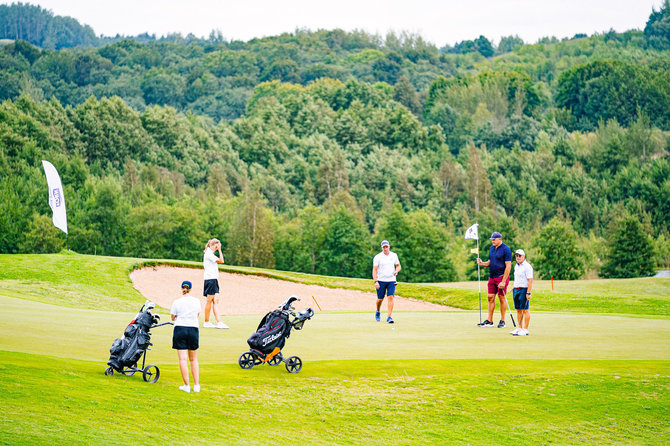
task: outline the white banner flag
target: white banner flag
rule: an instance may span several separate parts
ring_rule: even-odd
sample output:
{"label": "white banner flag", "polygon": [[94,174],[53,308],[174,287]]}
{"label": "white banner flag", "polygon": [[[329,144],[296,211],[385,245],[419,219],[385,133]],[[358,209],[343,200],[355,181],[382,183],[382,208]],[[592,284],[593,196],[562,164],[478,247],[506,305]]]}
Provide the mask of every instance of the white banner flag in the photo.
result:
{"label": "white banner flag", "polygon": [[470,227],[466,230],[465,237],[465,239],[472,239],[477,240],[478,238],[478,224],[476,223]]}
{"label": "white banner flag", "polygon": [[68,233],[67,224],[67,219],[65,203],[63,189],[59,175],[55,167],[49,161],[42,160],[44,170],[46,175],[49,192],[49,204],[53,212],[53,225],[67,234]]}

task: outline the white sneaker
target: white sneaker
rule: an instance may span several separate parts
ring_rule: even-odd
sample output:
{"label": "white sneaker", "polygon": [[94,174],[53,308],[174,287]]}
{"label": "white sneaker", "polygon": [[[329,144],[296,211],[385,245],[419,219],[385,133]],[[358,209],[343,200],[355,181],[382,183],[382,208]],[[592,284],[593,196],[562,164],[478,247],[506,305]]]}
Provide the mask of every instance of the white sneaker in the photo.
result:
{"label": "white sneaker", "polygon": [[193,392],[198,393],[200,392],[200,385],[194,385],[193,388]]}
{"label": "white sneaker", "polygon": [[186,392],[186,393],[190,393],[191,390],[189,385],[181,385],[183,386],[179,386],[179,390]]}
{"label": "white sneaker", "polygon": [[519,333],[516,335],[521,336],[527,336],[529,335],[528,330],[524,329],[521,329]]}
{"label": "white sneaker", "polygon": [[216,328],[221,329],[229,329],[230,327],[226,325],[223,321],[220,321],[216,326]]}
{"label": "white sneaker", "polygon": [[510,331],[510,334],[513,335],[517,335],[519,331],[520,330],[522,330],[518,327],[517,327],[515,328],[513,329],[515,330]]}
{"label": "white sneaker", "polygon": [[203,324],[203,328],[215,328],[216,326],[212,323],[208,321],[205,321]]}

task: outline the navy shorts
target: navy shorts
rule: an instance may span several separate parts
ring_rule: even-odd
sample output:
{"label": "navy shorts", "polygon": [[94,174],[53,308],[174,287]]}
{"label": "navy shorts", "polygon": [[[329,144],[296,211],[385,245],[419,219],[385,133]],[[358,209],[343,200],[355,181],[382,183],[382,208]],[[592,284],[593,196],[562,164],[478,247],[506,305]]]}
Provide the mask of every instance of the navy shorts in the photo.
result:
{"label": "navy shorts", "polygon": [[203,296],[219,294],[219,287],[218,280],[216,279],[208,279],[204,281],[204,289]]}
{"label": "navy shorts", "polygon": [[526,296],[527,288],[513,288],[513,294],[514,306],[516,310],[529,310],[529,302]]}
{"label": "navy shorts", "polygon": [[175,326],[173,332],[173,344],[172,348],[178,350],[197,350],[199,347],[199,331],[198,327]]}
{"label": "navy shorts", "polygon": [[391,296],[395,295],[396,282],[385,282],[379,281],[379,289],[377,289],[377,299],[384,299],[385,296]]}

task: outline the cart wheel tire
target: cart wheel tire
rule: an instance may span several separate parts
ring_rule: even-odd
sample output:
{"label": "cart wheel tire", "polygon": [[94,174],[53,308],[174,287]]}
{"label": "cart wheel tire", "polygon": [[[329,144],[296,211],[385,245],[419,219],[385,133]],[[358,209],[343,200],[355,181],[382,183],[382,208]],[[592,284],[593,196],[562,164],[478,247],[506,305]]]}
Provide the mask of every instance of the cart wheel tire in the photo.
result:
{"label": "cart wheel tire", "polygon": [[107,376],[112,376],[114,373],[114,369],[110,366],[105,369],[104,374]]}
{"label": "cart wheel tire", "polygon": [[269,365],[272,366],[276,366],[283,362],[283,358],[280,352],[278,354],[271,358],[268,362]]}
{"label": "cart wheel tire", "polygon": [[153,383],[157,382],[160,376],[160,371],[158,367],[154,365],[147,365],[143,370],[143,378],[145,382],[148,382]]}
{"label": "cart wheel tire", "polygon": [[245,352],[239,357],[238,362],[238,363],[242,369],[251,369],[255,364],[255,357],[249,352]]}
{"label": "cart wheel tire", "polygon": [[123,374],[127,376],[131,376],[135,374],[137,370],[133,369],[124,369],[122,372]]}
{"label": "cart wheel tire", "polygon": [[302,360],[297,356],[292,356],[286,359],[286,368],[289,373],[299,373],[302,367]]}

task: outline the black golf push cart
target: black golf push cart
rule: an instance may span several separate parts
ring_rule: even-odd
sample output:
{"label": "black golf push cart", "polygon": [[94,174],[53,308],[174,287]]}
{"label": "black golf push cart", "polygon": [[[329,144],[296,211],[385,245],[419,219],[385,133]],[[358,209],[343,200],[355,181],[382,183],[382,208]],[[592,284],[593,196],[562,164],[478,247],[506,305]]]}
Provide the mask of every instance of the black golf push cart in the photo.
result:
{"label": "black golf push cart", "polygon": [[247,352],[242,353],[238,361],[241,368],[246,369],[265,363],[275,366],[283,362],[289,373],[298,373],[302,367],[302,360],[297,356],[283,357],[281,350],[290,334],[292,329],[301,330],[306,320],[311,319],[315,312],[309,307],[300,312],[296,313],[292,303],[301,300],[293,294],[276,310],[267,313],[261,321],[256,331],[247,341],[250,348]]}
{"label": "black golf push cart", "polygon": [[[161,375],[158,366],[152,364],[146,365],[146,353],[150,348],[151,329],[165,325],[174,325],[170,322],[158,324],[161,316],[150,311],[156,306],[151,302],[146,302],[136,316],[126,328],[122,337],[115,340],[110,349],[110,357],[107,363],[108,367],[105,370],[105,375],[112,376],[114,372],[121,373],[127,376],[131,376],[140,371],[145,382],[156,383]],[[142,367],[137,367],[140,357],[142,361]]]}

